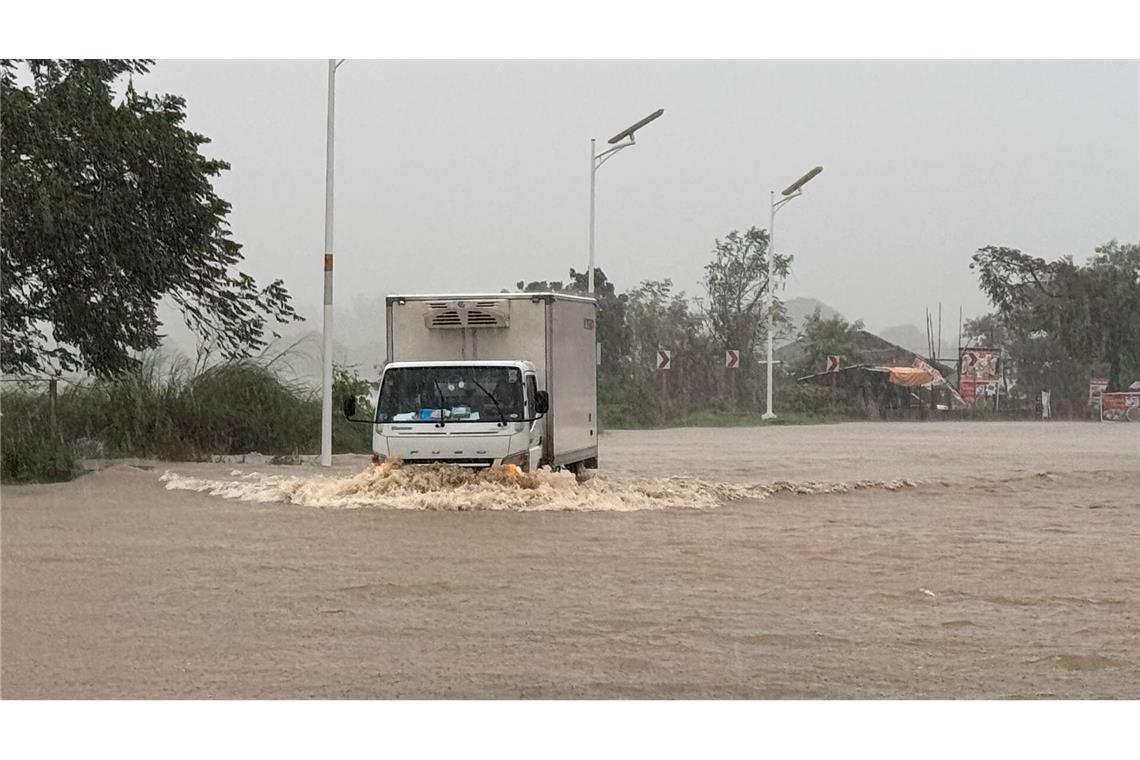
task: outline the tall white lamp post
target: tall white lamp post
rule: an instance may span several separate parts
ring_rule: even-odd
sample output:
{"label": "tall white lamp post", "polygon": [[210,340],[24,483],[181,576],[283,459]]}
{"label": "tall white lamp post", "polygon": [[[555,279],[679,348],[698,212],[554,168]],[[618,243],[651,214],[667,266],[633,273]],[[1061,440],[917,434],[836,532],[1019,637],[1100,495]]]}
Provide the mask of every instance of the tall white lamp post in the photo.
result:
{"label": "tall white lamp post", "polygon": [[766,380],[766,412],[762,415],[762,419],[769,420],[777,418],[773,408],[773,342],[774,320],[774,295],[773,268],[775,255],[774,236],[774,223],[776,212],[786,204],[802,194],[802,188],[823,170],[822,166],[817,166],[804,175],[782,192],[782,199],[777,202],[774,191],[770,191],[770,215],[768,251],[767,345]]}
{"label": "tall white lamp post", "polygon": [[664,108],[658,110],[637,122],[608,140],[608,144],[612,146],[599,154],[596,150],[596,139],[591,139],[590,195],[589,208],[589,238],[588,293],[593,296],[595,289],[595,199],[596,175],[599,168],[611,157],[621,150],[635,144],[635,132],[664,114]]}

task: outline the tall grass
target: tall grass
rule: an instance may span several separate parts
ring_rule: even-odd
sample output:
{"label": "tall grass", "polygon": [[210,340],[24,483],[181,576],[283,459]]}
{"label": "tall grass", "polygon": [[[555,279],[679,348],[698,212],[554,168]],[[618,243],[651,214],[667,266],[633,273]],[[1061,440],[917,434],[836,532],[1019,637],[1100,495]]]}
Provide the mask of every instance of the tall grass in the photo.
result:
{"label": "tall grass", "polygon": [[4,388],[0,404],[0,478],[4,482],[48,482],[70,480],[77,469],[77,453],[74,444],[65,440],[63,436],[50,430],[47,397],[28,387]]}
{"label": "tall grass", "polygon": [[[167,362],[151,354],[135,369],[118,377],[89,379],[61,389],[57,406],[59,436],[47,435],[47,398],[26,389],[4,391],[0,403],[3,413],[3,480],[53,479],[50,475],[74,468],[77,445],[96,446],[105,457],[133,456],[173,460],[203,460],[215,455],[255,453],[284,456],[314,453],[319,449],[320,397],[314,390],[283,378],[269,362],[254,360],[232,361],[195,369],[186,361]],[[350,392],[359,396],[367,392],[367,382],[341,369],[334,384],[334,453],[369,452],[371,427],[347,422],[339,413],[340,397]]]}
{"label": "tall grass", "polygon": [[164,366],[157,357],[148,357],[136,370],[116,378],[87,380],[60,395],[59,419],[65,434],[73,439],[89,438],[101,441],[108,456],[128,455],[180,460],[201,459],[214,454],[234,454],[255,451],[265,453],[308,451],[318,441],[320,412],[307,390],[282,380],[270,368],[253,361],[225,362],[193,373],[186,362],[177,361]]}

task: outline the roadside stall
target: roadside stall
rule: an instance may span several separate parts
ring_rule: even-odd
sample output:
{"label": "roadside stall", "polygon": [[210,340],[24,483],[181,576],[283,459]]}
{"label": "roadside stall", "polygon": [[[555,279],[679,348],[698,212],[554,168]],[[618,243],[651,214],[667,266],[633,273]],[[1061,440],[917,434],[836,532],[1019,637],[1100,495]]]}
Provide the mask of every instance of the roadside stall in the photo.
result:
{"label": "roadside stall", "polygon": [[877,415],[881,418],[927,418],[932,409],[950,407],[939,402],[945,394],[944,390],[935,386],[937,372],[927,368],[908,366],[853,365],[830,372],[819,373],[799,378],[799,382],[805,382],[843,390],[851,401],[863,408],[871,416]]}

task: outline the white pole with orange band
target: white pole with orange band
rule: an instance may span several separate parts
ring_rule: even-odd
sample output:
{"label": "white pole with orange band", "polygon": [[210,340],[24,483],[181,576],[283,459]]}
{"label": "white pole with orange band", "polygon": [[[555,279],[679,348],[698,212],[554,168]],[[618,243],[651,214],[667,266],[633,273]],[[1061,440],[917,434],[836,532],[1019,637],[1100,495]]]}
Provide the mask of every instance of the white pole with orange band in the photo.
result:
{"label": "white pole with orange band", "polygon": [[332,466],[332,388],[333,374],[332,351],[333,317],[333,255],[334,233],[334,143],[335,121],[335,71],[344,60],[328,59],[328,97],[327,120],[325,231],[323,266],[324,276],[322,359],[322,405],[321,428],[321,453],[320,462],[322,466]]}

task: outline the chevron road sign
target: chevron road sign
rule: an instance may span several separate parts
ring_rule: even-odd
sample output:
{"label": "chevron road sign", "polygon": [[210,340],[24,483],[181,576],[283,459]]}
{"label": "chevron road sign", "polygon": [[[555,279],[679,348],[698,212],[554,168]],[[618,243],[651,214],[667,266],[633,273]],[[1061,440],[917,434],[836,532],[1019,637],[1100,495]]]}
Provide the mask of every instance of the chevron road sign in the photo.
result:
{"label": "chevron road sign", "polygon": [[731,369],[739,368],[739,350],[726,350],[725,355],[725,367]]}
{"label": "chevron road sign", "polygon": [[671,370],[671,350],[660,348],[657,351],[657,370]]}

